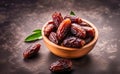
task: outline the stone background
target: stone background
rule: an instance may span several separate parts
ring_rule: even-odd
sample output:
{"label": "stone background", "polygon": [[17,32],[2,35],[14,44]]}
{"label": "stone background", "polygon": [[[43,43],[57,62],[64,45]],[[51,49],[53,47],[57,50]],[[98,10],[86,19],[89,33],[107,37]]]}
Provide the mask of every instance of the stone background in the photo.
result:
{"label": "stone background", "polygon": [[[99,39],[96,45],[92,51],[87,55],[81,58],[76,59],[72,59],[73,63],[73,66],[74,70],[69,74],[120,74],[120,58],[119,60],[120,53],[120,22],[120,0],[0,0],[0,74],[52,74],[49,70],[49,65],[54,61],[55,61],[60,58],[54,55],[47,49],[42,40],[37,41],[33,43],[25,43],[24,40],[34,29],[41,29],[44,24],[45,23],[49,20],[51,19],[51,15],[56,11],[60,12],[64,15],[62,16],[69,14],[71,10],[75,12],[77,16],[81,16],[80,17],[90,21],[98,28],[99,34]],[[30,60],[23,60],[23,58],[22,54],[25,49],[26,48],[30,45],[35,43],[39,43],[42,45],[38,55],[37,57]]]}

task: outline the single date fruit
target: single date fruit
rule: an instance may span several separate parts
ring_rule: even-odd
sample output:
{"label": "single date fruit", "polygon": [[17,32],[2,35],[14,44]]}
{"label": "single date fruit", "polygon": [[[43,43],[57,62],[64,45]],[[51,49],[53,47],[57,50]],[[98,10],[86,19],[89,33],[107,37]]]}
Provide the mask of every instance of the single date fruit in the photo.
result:
{"label": "single date fruit", "polygon": [[81,26],[75,23],[73,23],[71,27],[71,32],[76,36],[80,38],[85,38],[86,36],[86,31],[85,30],[81,28]]}
{"label": "single date fruit", "polygon": [[31,46],[30,46],[23,52],[23,56],[26,60],[26,58],[30,58],[38,53],[39,50],[41,45],[40,44],[36,44]]}
{"label": "single date fruit", "polygon": [[61,14],[61,13],[56,12],[54,13],[53,13],[52,17],[55,27],[58,28],[58,27],[63,20],[63,18]]}
{"label": "single date fruit", "polygon": [[67,15],[69,16],[65,16],[64,19],[69,18],[70,19],[72,23],[75,23],[79,24],[83,21],[78,17],[74,16]]}
{"label": "single date fruit", "polygon": [[82,27],[86,32],[87,37],[94,37],[95,35],[95,31],[92,27],[82,26]]}
{"label": "single date fruit", "polygon": [[93,40],[93,37],[89,37],[85,38],[86,45],[87,44]]}
{"label": "single date fruit", "polygon": [[72,69],[72,61],[67,59],[60,59],[57,61],[52,63],[50,66],[49,70],[53,72],[62,72],[71,71]]}
{"label": "single date fruit", "polygon": [[64,19],[59,26],[56,33],[57,33],[57,37],[59,41],[60,39],[60,41],[64,39],[68,32],[71,26],[71,21],[68,17],[67,19]]}
{"label": "single date fruit", "polygon": [[75,48],[79,48],[85,45],[85,41],[79,38],[75,37],[69,37],[65,39],[62,44],[63,46]]}
{"label": "single date fruit", "polygon": [[58,44],[58,41],[57,36],[55,32],[51,32],[49,36],[49,40],[54,43],[57,44]]}
{"label": "single date fruit", "polygon": [[87,23],[83,21],[82,22],[78,24],[81,26],[86,26],[90,27],[91,26]]}
{"label": "single date fruit", "polygon": [[49,36],[50,33],[55,30],[55,25],[54,27],[53,22],[49,22],[45,28],[44,31],[45,36]]}

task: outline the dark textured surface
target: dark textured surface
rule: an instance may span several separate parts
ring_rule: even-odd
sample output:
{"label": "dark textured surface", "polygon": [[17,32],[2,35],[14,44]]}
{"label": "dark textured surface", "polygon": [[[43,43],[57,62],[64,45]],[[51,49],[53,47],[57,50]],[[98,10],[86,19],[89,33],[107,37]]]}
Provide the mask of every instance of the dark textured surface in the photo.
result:
{"label": "dark textured surface", "polygon": [[[70,73],[73,74],[120,74],[120,58],[119,60],[120,52],[120,23],[120,1],[118,0],[0,0],[0,74],[52,74],[48,69],[50,64],[60,58],[54,55],[47,49],[42,40],[32,43],[25,43],[24,41],[25,37],[29,35],[34,29],[38,29],[39,28],[41,29],[45,22],[46,22],[51,19],[51,14],[56,11],[60,12],[64,15],[68,14],[72,10],[79,16],[90,21],[95,24],[99,31],[99,39],[94,49],[86,56],[82,58],[75,59],[71,60],[73,61],[73,68],[74,68],[73,72]],[[39,55],[35,58],[28,60],[23,60],[23,58],[22,54],[26,47],[27,48],[30,44],[34,44],[35,43],[39,43],[43,46],[41,46],[41,50],[39,51]]]}

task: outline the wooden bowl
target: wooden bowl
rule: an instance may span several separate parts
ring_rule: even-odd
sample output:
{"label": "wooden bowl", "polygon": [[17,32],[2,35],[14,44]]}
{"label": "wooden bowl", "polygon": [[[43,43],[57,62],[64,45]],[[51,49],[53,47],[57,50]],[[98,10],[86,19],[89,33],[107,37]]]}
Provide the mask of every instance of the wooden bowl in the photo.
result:
{"label": "wooden bowl", "polygon": [[88,21],[84,19],[81,19],[86,22],[90,25],[90,26],[94,28],[95,32],[95,36],[93,40],[92,41],[81,48],[74,48],[64,47],[56,44],[50,41],[44,34],[44,30],[45,26],[49,23],[47,22],[42,28],[42,36],[45,44],[48,49],[54,54],[60,57],[67,58],[78,58],[83,56],[87,54],[92,50],[96,43],[98,39],[98,31],[96,27],[93,25],[95,24],[93,24]]}

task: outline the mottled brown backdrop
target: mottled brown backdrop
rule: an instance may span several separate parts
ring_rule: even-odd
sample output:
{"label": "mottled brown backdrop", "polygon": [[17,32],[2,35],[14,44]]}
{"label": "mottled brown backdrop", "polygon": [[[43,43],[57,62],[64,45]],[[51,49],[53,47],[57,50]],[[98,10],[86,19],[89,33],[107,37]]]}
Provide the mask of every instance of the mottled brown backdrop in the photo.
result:
{"label": "mottled brown backdrop", "polygon": [[[49,65],[54,61],[55,61],[60,58],[54,55],[47,49],[42,40],[37,41],[33,43],[25,43],[24,41],[25,37],[29,35],[35,29],[41,29],[44,24],[47,21],[51,19],[51,14],[55,12],[56,11],[60,12],[64,15],[65,15],[69,14],[71,10],[75,12],[77,16],[88,20],[92,22],[98,28],[99,34],[99,39],[96,45],[92,51],[87,55],[81,58],[76,59],[72,59],[73,65],[73,71],[69,74],[120,74],[120,22],[120,0],[0,0],[0,74],[52,74],[49,70]],[[23,60],[23,58],[22,54],[25,49],[26,48],[30,45],[35,43],[40,43],[42,46],[38,56],[32,59],[28,60]]]}

